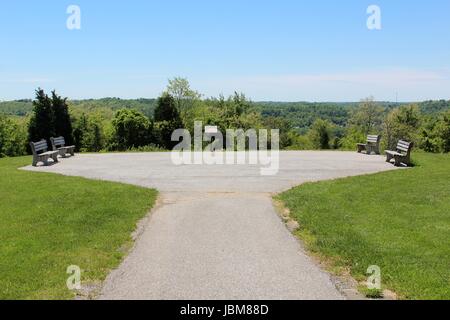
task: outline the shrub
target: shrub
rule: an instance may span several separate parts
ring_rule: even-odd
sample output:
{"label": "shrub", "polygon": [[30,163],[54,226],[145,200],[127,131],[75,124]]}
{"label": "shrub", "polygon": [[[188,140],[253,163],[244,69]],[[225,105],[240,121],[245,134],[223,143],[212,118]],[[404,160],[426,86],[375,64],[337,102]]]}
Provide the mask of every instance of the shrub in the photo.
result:
{"label": "shrub", "polygon": [[114,143],[117,147],[118,150],[125,150],[136,147],[144,146],[150,143],[152,126],[150,120],[143,114],[135,110],[127,109],[122,109],[117,111],[113,120],[112,121],[114,132],[113,137]]}
{"label": "shrub", "polygon": [[26,154],[26,133],[22,126],[20,126],[12,120],[5,116],[0,114],[0,158],[8,156],[10,157],[15,156],[20,156]]}

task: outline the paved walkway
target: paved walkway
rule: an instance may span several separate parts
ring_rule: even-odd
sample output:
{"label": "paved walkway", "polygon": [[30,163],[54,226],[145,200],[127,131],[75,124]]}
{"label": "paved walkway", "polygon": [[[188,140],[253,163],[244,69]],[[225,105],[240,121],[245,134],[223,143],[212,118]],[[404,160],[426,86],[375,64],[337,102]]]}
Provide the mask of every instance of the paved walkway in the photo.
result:
{"label": "paved walkway", "polygon": [[259,166],[246,165],[220,166],[202,166],[194,165],[174,166],[170,159],[170,153],[106,154],[88,154],[66,159],[54,166],[37,168],[27,167],[26,170],[43,171],[121,182],[156,188],[161,191],[161,203],[147,220],[133,250],[117,270],[113,271],[107,279],[101,295],[101,299],[343,299],[327,273],[323,272],[306,254],[297,240],[290,234],[273,208],[271,194],[286,190],[301,183],[377,172],[395,169],[392,165],[385,163],[382,156],[368,156],[350,152],[281,152],[280,171],[277,176],[260,176]]}

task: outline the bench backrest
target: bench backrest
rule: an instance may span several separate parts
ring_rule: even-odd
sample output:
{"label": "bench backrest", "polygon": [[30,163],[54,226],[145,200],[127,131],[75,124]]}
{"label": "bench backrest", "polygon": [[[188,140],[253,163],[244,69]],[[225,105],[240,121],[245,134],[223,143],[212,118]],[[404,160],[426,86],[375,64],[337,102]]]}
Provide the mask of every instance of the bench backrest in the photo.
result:
{"label": "bench backrest", "polygon": [[49,151],[48,150],[48,145],[46,140],[42,139],[41,141],[37,142],[30,142],[30,144],[33,154],[37,154],[45,152]]}
{"label": "bench backrest", "polygon": [[55,147],[64,147],[65,145],[65,141],[64,137],[60,136],[62,137],[51,138],[52,145]]}
{"label": "bench backrest", "polygon": [[380,143],[381,137],[380,135],[368,135],[367,138],[367,143],[378,144]]}
{"label": "bench backrest", "polygon": [[403,140],[399,140],[399,141],[396,148],[398,152],[408,155],[409,155],[412,149],[413,145],[413,143],[412,142],[408,142]]}

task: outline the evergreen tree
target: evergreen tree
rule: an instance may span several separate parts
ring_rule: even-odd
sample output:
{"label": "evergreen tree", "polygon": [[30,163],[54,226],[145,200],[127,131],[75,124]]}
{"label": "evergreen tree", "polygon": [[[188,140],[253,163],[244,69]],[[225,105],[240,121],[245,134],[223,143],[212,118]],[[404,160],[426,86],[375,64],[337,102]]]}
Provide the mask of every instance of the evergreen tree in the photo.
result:
{"label": "evergreen tree", "polygon": [[175,99],[169,94],[166,93],[159,97],[157,101],[157,105],[154,112],[154,118],[155,122],[165,121],[181,123],[181,119],[180,116],[178,108],[177,110]]}
{"label": "evergreen tree", "polygon": [[79,119],[77,119],[75,123],[75,127],[73,131],[74,144],[76,145],[75,151],[78,152],[85,147],[84,143],[85,139],[85,136],[88,130],[88,119],[85,113],[82,113]]}
{"label": "evergreen tree", "polygon": [[37,142],[45,138],[50,146],[50,137],[55,136],[54,123],[54,117],[51,99],[50,99],[40,87],[36,91],[36,97],[33,103],[33,114],[30,120],[28,131],[28,137],[29,141]]}
{"label": "evergreen tree", "polygon": [[102,150],[103,146],[103,135],[101,129],[101,128],[98,123],[94,122],[96,123],[92,123],[93,136],[92,145],[93,151],[98,152]]}
{"label": "evergreen tree", "polygon": [[175,100],[170,94],[164,93],[157,101],[157,106],[154,113],[155,127],[156,132],[159,145],[164,148],[169,149],[173,148],[178,142],[171,142],[171,137],[174,130],[182,128],[182,121],[178,110],[176,106]]}
{"label": "evergreen tree", "polygon": [[55,91],[52,91],[52,104],[54,119],[54,130],[56,136],[63,136],[65,139],[66,145],[72,145],[74,142],[72,125],[68,108],[67,102],[67,98],[64,99],[57,95]]}

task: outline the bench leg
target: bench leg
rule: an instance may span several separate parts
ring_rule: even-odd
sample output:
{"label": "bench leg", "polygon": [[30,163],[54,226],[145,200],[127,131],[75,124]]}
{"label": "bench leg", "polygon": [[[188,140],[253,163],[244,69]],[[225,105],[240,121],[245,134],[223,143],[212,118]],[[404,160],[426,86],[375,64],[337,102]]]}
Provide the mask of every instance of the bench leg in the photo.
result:
{"label": "bench leg", "polygon": [[32,166],[36,167],[38,162],[38,161],[37,157],[33,156]]}
{"label": "bench leg", "polygon": [[375,153],[378,155],[380,155],[381,154],[379,148],[380,147],[376,147],[375,149]]}
{"label": "bench leg", "polygon": [[395,164],[393,165],[398,166],[400,166],[402,161],[401,162],[402,158],[398,156],[395,156],[394,158],[395,160]]}
{"label": "bench leg", "polygon": [[386,162],[390,162],[392,158],[392,155],[388,153],[386,154],[387,156]]}
{"label": "bench leg", "polygon": [[56,163],[60,162],[58,160],[58,153],[54,153],[56,154],[52,155],[52,158],[55,163]]}

